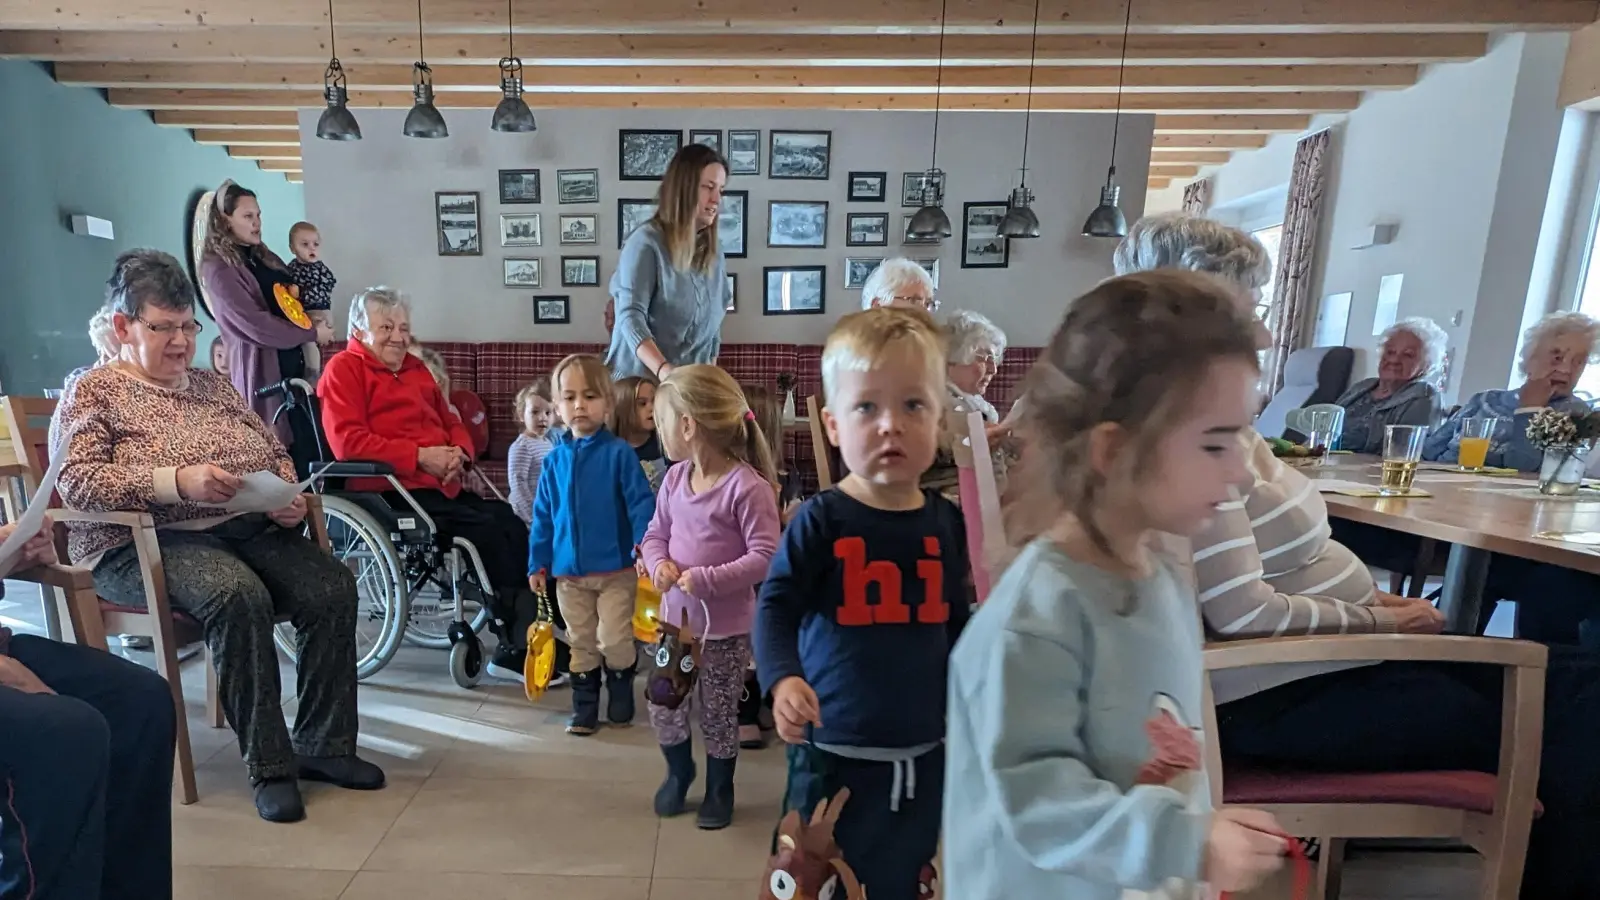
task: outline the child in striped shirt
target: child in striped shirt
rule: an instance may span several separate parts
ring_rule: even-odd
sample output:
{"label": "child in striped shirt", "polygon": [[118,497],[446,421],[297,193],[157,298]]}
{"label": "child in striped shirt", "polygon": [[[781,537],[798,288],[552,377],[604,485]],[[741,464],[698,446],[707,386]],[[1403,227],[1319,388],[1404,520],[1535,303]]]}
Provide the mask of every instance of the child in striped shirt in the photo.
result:
{"label": "child in striped shirt", "polygon": [[513,405],[524,426],[524,430],[510,446],[508,456],[509,501],[517,515],[526,522],[530,522],[534,495],[544,460],[559,438],[559,433],[553,428],[554,408],[551,398],[549,378],[540,375],[518,392]]}

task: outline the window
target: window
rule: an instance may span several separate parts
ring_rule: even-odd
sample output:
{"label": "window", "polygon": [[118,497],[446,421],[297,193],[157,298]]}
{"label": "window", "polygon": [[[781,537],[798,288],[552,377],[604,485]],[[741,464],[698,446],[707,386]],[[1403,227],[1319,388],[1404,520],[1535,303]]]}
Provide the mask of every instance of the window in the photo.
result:
{"label": "window", "polygon": [[1257,316],[1270,325],[1270,315],[1274,298],[1277,262],[1282,238],[1283,227],[1281,223],[1253,231],[1252,236],[1262,243],[1266,250],[1271,264],[1272,275],[1261,289],[1261,296],[1257,303],[1256,310]]}

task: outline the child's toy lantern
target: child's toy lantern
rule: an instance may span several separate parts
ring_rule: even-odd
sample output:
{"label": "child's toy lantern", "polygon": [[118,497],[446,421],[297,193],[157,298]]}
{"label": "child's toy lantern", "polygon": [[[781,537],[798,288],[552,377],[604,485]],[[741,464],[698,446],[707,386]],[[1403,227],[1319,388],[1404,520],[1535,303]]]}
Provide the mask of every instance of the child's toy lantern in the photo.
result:
{"label": "child's toy lantern", "polygon": [[648,579],[640,578],[637,582],[635,607],[632,624],[635,639],[643,643],[652,644],[656,642],[658,635],[658,621],[660,594],[656,592]]}
{"label": "child's toy lantern", "polygon": [[832,800],[824,799],[818,804],[808,825],[803,821],[798,810],[790,811],[780,823],[776,854],[770,858],[761,889],[760,900],[865,900],[865,892],[851,868],[842,858],[842,851],[834,839],[834,827],[850,792],[844,788]]}

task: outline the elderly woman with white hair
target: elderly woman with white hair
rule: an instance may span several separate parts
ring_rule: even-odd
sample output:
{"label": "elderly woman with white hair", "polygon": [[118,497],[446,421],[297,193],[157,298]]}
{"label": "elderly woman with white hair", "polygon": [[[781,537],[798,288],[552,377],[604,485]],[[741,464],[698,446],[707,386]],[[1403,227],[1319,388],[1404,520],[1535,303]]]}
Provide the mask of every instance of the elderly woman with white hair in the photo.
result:
{"label": "elderly woman with white hair", "polygon": [[897,306],[920,309],[933,314],[938,308],[935,286],[931,275],[919,263],[904,257],[895,257],[883,261],[868,278],[862,289],[862,310],[880,306]]}
{"label": "elderly woman with white hair", "polygon": [[959,480],[952,444],[951,423],[948,417],[962,416],[975,411],[981,413],[986,423],[997,480],[1003,484],[1007,458],[1003,446],[1005,429],[1001,426],[998,409],[982,395],[995,375],[1006,346],[1006,335],[990,320],[981,314],[968,310],[957,310],[949,314],[942,324],[947,363],[946,432],[941,436],[934,463],[920,480],[924,487],[942,490],[953,489]]}
{"label": "elderly woman with white hair", "polygon": [[1440,416],[1439,393],[1429,381],[1441,368],[1448,337],[1431,319],[1409,318],[1395,324],[1382,334],[1377,377],[1363,380],[1351,386],[1335,403],[1345,409],[1344,427],[1339,444],[1340,448],[1358,453],[1381,453],[1386,425],[1434,425]]}
{"label": "elderly woman with white hair", "polygon": [[1539,470],[1543,452],[1527,438],[1527,426],[1536,412],[1548,408],[1563,412],[1588,412],[1591,405],[1573,394],[1586,367],[1594,358],[1600,338],[1600,322],[1579,312],[1555,312],[1544,317],[1523,335],[1520,366],[1527,380],[1516,390],[1487,390],[1471,396],[1462,407],[1426,439],[1424,458],[1431,461],[1454,460],[1459,456],[1461,423],[1468,418],[1492,417],[1498,419],[1484,465],[1528,471]]}

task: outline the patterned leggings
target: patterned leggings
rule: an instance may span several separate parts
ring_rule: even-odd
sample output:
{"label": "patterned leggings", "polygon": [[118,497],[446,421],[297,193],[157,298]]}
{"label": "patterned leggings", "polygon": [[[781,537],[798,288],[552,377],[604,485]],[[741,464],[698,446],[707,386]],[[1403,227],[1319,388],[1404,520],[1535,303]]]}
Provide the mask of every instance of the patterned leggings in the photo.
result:
{"label": "patterned leggings", "polygon": [[674,746],[690,739],[690,703],[698,704],[700,725],[709,757],[730,760],[738,755],[738,711],[744,685],[745,672],[751,653],[749,636],[741,636],[705,641],[701,646],[700,668],[694,692],[676,711],[652,704],[648,705],[650,720],[661,746]]}
{"label": "patterned leggings", "polygon": [[[157,534],[170,602],[202,623],[206,643],[216,659],[219,698],[229,724],[234,728],[251,781],[294,776],[298,770],[297,756],[334,757],[354,754],[358,729],[354,637],[358,589],[352,572],[300,533],[275,526],[263,515],[246,515],[203,531],[161,530]],[[136,552],[132,544],[108,552],[94,571],[96,590],[117,605],[144,607],[146,603]],[[297,631],[299,704],[292,739],[283,715],[277,651],[273,639],[274,620],[286,614]]]}

